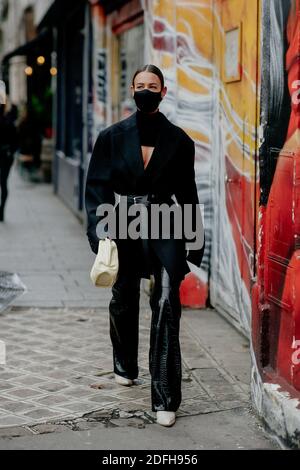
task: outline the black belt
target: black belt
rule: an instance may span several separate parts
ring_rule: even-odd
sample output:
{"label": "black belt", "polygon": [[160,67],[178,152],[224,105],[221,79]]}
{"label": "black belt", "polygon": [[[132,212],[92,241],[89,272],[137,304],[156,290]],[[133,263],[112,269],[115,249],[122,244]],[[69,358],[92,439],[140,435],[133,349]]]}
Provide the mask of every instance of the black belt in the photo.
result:
{"label": "black belt", "polygon": [[122,198],[131,204],[138,204],[142,203],[147,205],[153,203],[158,203],[158,204],[174,202],[177,203],[172,198],[173,194],[172,196],[164,197],[159,197],[156,195],[152,193],[148,193],[144,195],[131,194],[127,195],[123,195],[116,193],[115,192],[115,197],[119,199],[117,202],[120,202],[120,198]]}
{"label": "black belt", "polygon": [[[119,200],[115,202],[120,202],[121,198],[129,204],[129,205],[134,204],[143,204],[147,206],[151,204],[151,200],[153,203],[154,201],[155,196],[153,194],[137,195],[122,195],[115,193],[115,195]],[[146,238],[141,238],[144,256],[146,267],[147,272],[150,274],[151,270],[150,261],[150,257],[149,240]],[[142,214],[141,222],[143,225],[143,211]]]}
{"label": "black belt", "polygon": [[[144,195],[131,194],[129,195],[121,195],[115,192],[116,199],[119,199],[116,203],[121,201],[121,197],[125,201],[130,204],[143,204],[147,206],[153,203],[164,203],[172,201],[172,197],[166,198],[160,198],[152,193],[148,193]],[[146,266],[149,273],[151,272],[151,266],[150,261],[151,259],[149,246],[149,242],[148,238],[141,238],[145,260]],[[143,223],[143,211],[142,213],[141,223]],[[174,204],[174,199],[173,202]]]}

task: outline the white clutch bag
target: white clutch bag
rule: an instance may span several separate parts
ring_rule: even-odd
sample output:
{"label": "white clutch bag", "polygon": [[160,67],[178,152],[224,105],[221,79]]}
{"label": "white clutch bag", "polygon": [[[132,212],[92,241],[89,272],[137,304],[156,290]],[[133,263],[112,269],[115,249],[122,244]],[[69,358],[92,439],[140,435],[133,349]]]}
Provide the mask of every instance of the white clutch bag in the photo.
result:
{"label": "white clutch bag", "polygon": [[116,243],[108,238],[99,240],[98,251],[93,265],[90,273],[90,277],[94,285],[98,287],[112,287],[116,280],[118,272],[119,265],[118,258],[118,252]]}

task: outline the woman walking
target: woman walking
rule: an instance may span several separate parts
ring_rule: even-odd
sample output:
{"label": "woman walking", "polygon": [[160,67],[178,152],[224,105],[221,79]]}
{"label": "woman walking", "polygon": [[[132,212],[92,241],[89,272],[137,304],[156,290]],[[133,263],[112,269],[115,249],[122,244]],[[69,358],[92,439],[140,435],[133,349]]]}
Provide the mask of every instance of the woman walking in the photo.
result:
{"label": "woman walking", "polygon": [[[93,252],[97,253],[99,240],[97,235],[102,218],[96,213],[99,205],[106,203],[113,204],[118,218],[120,211],[128,210],[133,204],[141,204],[149,208],[153,204],[167,204],[170,208],[174,203],[174,195],[177,203],[182,208],[186,203],[192,207],[193,227],[199,206],[194,169],[195,146],[193,140],[179,127],[170,122],[164,114],[159,111],[159,104],[167,92],[161,70],[154,65],[148,64],[135,72],[132,80],[131,91],[137,107],[133,114],[101,131],[94,145],[86,179],[85,202],[88,222],[87,235]],[[150,297],[152,315],[150,336],[149,367],[151,378],[151,389],[152,411],[157,411],[157,423],[168,427],[175,423],[175,414],[181,403],[181,355],[179,337],[181,310],[179,291],[180,283],[190,270],[187,260],[200,267],[206,239],[200,247],[187,253],[184,236],[175,239],[172,232],[169,237],[163,237],[160,230],[158,238],[125,238],[107,234],[118,245],[119,269],[116,281],[112,288],[112,297],[109,305],[110,319],[110,335],[113,348],[113,363],[116,382],[129,387],[138,376],[138,341],[140,282],[142,277],[149,279],[151,274],[155,277]],[[128,227],[133,218],[129,214],[127,220]],[[154,222],[147,214],[148,225]],[[125,205],[120,204],[125,200]]]}

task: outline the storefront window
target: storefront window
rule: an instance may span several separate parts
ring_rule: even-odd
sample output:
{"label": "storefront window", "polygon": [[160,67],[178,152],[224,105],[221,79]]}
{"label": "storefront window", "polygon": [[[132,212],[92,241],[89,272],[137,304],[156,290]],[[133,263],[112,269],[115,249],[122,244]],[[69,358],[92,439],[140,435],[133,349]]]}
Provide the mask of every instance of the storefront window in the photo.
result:
{"label": "storefront window", "polygon": [[119,35],[120,53],[120,86],[119,90],[120,96],[119,104],[120,103],[119,114],[120,120],[132,113],[135,109],[135,105],[131,96],[130,87],[133,75],[137,68],[141,67],[144,63],[144,23],[142,23],[126,31]]}

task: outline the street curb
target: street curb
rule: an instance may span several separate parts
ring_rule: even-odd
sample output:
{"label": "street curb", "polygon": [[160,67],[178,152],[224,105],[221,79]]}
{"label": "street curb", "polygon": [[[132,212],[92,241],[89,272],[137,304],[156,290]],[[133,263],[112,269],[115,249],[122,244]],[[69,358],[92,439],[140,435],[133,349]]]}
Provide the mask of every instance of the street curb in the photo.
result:
{"label": "street curb", "polygon": [[255,360],[252,353],[251,388],[251,398],[258,416],[262,421],[268,432],[273,435],[273,439],[276,439],[282,448],[289,449],[300,449],[300,401],[296,398],[292,398],[288,392],[283,390],[279,384],[262,382]]}

